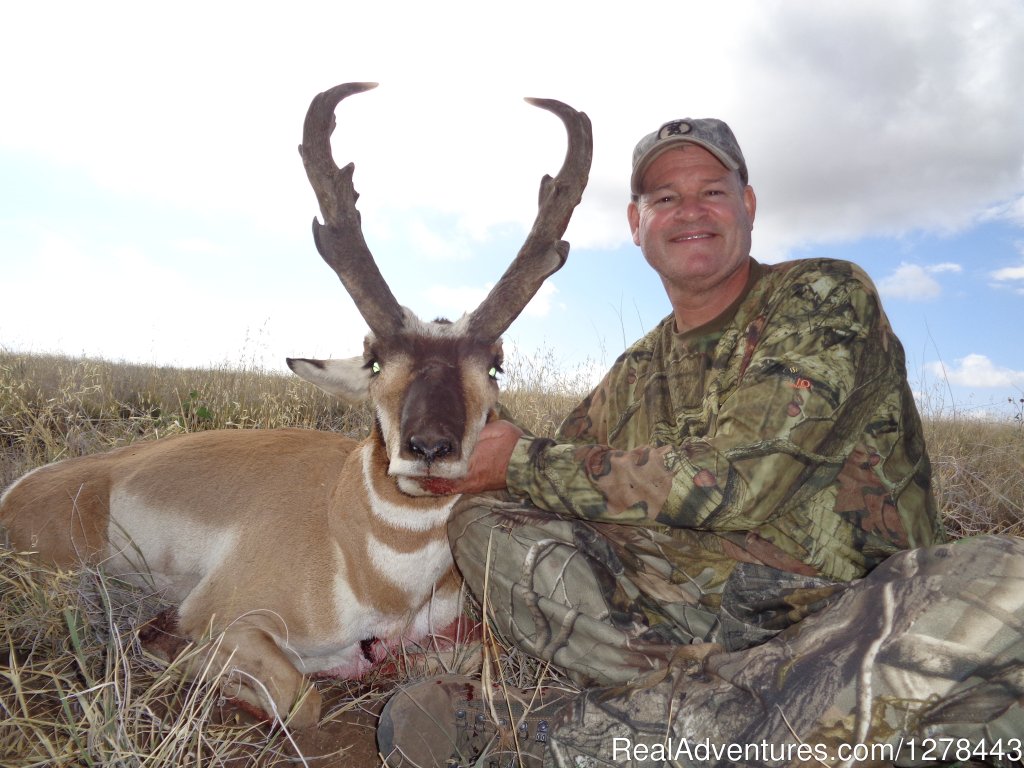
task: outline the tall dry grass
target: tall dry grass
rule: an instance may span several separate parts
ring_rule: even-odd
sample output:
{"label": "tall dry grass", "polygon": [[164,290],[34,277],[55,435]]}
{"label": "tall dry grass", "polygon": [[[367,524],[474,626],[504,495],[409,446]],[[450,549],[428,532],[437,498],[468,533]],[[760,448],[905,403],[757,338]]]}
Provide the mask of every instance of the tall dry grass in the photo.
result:
{"label": "tall dry grass", "polygon": [[152,439],[201,429],[299,427],[329,430],[359,436],[368,430],[369,412],[365,406],[349,407],[293,376],[235,368],[187,369],[159,367],[47,355],[23,355],[0,351],[0,489],[33,467],[64,458],[97,452],[138,440]]}
{"label": "tall dry grass", "polygon": [[[318,764],[313,754],[333,755],[322,764],[380,765],[364,748],[359,759],[338,756],[349,744],[296,744],[288,728],[267,729],[228,717],[213,687],[184,683],[174,668],[142,651],[136,629],[162,609],[155,601],[91,568],[59,573],[0,547],[0,766],[175,765],[225,766]],[[62,458],[96,452],[135,441],[210,428],[265,428],[293,426],[333,430],[359,437],[369,431],[369,409],[345,406],[294,377],[247,369],[173,369],[52,356],[23,355],[0,351],[0,490],[29,469]],[[947,528],[953,536],[990,532],[1024,535],[1024,426],[1018,421],[986,422],[943,411],[926,416],[926,429],[940,508]],[[536,435],[550,435],[589,385],[586,372],[565,375],[547,352],[507,362],[503,401],[510,415]],[[343,685],[329,693],[328,723],[351,724],[362,709],[378,700],[387,681],[370,681],[360,688]],[[499,648],[525,681],[546,671]],[[372,731],[364,722],[362,737],[372,745]]]}
{"label": "tall dry grass", "polygon": [[955,537],[989,533],[1011,534],[1024,537],[1024,426],[1015,421],[997,422],[966,418],[953,419],[929,419],[925,426],[939,506],[947,531]]}
{"label": "tall dry grass", "polygon": [[164,607],[155,599],[94,569],[57,572],[9,551],[0,551],[0,746],[0,766],[98,766],[253,765],[292,765],[295,751],[284,730],[270,731],[252,723],[233,722],[222,716],[223,708],[213,685],[190,685],[178,671],[196,651],[188,651],[169,666],[144,653],[138,643],[136,629]]}

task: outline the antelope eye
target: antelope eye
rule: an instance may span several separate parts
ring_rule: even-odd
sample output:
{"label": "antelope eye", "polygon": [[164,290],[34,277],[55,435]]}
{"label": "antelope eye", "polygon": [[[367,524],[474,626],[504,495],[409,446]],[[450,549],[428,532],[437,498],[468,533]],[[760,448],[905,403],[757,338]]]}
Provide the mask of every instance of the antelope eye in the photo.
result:
{"label": "antelope eye", "polygon": [[496,365],[489,368],[488,375],[491,379],[497,380],[498,374],[503,373],[503,369],[499,366]]}
{"label": "antelope eye", "polygon": [[368,365],[371,371],[371,375],[377,375],[381,372],[382,368],[379,362],[374,360]]}

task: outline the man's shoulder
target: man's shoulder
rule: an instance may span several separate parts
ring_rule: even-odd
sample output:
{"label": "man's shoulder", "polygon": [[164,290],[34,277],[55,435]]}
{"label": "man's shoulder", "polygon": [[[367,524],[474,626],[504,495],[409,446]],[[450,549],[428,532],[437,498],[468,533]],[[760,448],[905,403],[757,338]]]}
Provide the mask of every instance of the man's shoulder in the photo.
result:
{"label": "man's shoulder", "polygon": [[612,370],[631,365],[644,364],[660,354],[660,350],[668,344],[674,333],[674,316],[669,314],[643,336],[631,343],[618,357],[613,364]]}
{"label": "man's shoulder", "polygon": [[763,266],[764,272],[764,280],[779,287],[783,284],[815,284],[825,289],[847,283],[855,283],[873,293],[877,291],[867,273],[856,263],[840,259],[824,258],[807,258],[787,261]]}
{"label": "man's shoulder", "polygon": [[881,302],[872,280],[860,266],[850,261],[821,258],[811,258],[789,261],[767,266],[748,307],[749,318],[770,318],[769,322],[778,327],[787,325],[805,327],[851,324],[870,328],[885,317]]}

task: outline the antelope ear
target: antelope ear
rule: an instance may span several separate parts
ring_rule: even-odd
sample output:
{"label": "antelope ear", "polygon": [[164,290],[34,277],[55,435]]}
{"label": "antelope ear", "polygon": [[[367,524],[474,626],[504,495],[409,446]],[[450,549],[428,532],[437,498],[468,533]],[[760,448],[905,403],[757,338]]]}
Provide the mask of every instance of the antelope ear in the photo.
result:
{"label": "antelope ear", "polygon": [[301,378],[309,382],[349,403],[358,403],[368,399],[368,389],[371,373],[365,366],[365,359],[361,356],[351,358],[322,360],[298,358],[287,358],[286,362],[291,370]]}

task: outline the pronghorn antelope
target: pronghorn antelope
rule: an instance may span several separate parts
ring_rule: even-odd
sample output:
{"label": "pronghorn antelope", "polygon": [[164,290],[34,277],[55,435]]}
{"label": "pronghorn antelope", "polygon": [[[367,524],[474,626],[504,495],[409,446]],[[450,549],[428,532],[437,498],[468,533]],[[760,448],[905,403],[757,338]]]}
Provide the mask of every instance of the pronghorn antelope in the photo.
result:
{"label": "pronghorn antelope", "polygon": [[290,359],[289,366],[301,377],[349,401],[370,398],[376,414],[370,436],[361,443],[335,434],[295,429],[204,432],[128,446],[105,454],[65,460],[33,471],[12,485],[0,500],[0,517],[13,545],[65,566],[86,559],[122,575],[143,574],[178,605],[177,624],[184,635],[197,640],[210,630],[223,634],[212,659],[228,695],[268,713],[291,713],[293,725],[313,725],[319,717],[321,698],[304,684],[303,674],[358,675],[370,665],[363,650],[371,637],[387,642],[418,638],[456,619],[460,582],[451,558],[445,527],[453,504],[452,481],[464,475],[475,442],[497,399],[496,373],[502,357],[500,337],[548,277],[565,263],[569,245],[561,239],[587,182],[593,148],[588,116],[554,100],[527,100],[558,115],[568,131],[568,150],[559,175],[542,179],[538,216],[518,255],[478,308],[455,322],[425,322],[398,304],[381,275],[362,236],[352,179],[354,166],[336,167],[329,147],[336,107],[345,98],[377,85],[350,82],[315,96],[305,117],[301,155],[325,223],[312,223],[317,249],[342,282],[369,327],[362,357],[345,360]]}

